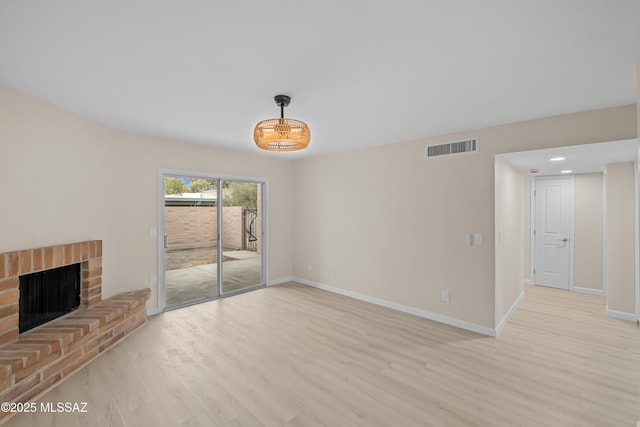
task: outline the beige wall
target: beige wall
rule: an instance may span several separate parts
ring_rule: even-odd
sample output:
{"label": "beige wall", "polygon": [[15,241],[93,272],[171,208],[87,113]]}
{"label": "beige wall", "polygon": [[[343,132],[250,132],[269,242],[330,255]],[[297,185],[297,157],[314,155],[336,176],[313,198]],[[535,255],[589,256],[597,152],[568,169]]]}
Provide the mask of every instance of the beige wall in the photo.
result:
{"label": "beige wall", "polygon": [[[373,297],[492,328],[496,325],[494,231],[494,155],[509,152],[635,138],[637,133],[635,104],[621,107],[553,117],[353,151],[294,160],[294,276]],[[480,153],[424,160],[425,145],[469,137],[479,137]],[[485,234],[484,246],[465,246],[464,234],[474,232]],[[451,301],[447,303],[441,301],[441,290],[451,290]],[[508,306],[510,296],[504,295],[503,299]]]}
{"label": "beige wall", "polygon": [[269,278],[274,279],[288,277],[292,272],[292,160],[263,155],[224,150],[116,131],[0,84],[0,194],[2,198],[0,213],[0,252],[96,239],[103,239],[104,257],[103,291],[106,297],[122,291],[146,287],[153,288],[149,308],[157,305],[157,286],[148,284],[150,275],[157,272],[157,239],[150,237],[150,227],[157,227],[157,177],[159,168],[265,178],[269,180],[269,229],[270,237]]}
{"label": "beige wall", "polygon": [[497,156],[495,162],[495,255],[495,320],[496,326],[503,319],[522,291],[522,280],[524,276],[524,261],[523,254],[526,247],[523,230],[525,226],[525,209],[529,204],[524,202],[529,199],[529,193],[523,192],[524,184],[530,182],[529,178],[524,176],[514,167]]}
{"label": "beige wall", "polygon": [[603,173],[594,173],[590,174],[575,174],[574,203],[574,287],[596,290],[603,290],[603,214],[604,210],[603,199]]}
{"label": "beige wall", "polygon": [[[494,196],[494,154],[632,138],[637,137],[637,113],[634,105],[553,117],[293,161],[272,156],[230,151],[117,131],[0,85],[0,194],[3,198],[0,227],[0,252],[93,239],[104,239],[104,296],[127,290],[149,286],[149,275],[157,271],[156,239],[149,236],[149,228],[157,226],[157,178],[158,168],[267,178],[269,182],[270,279],[278,279],[292,275],[492,328],[501,309],[494,306],[500,297],[504,307],[512,303],[510,294],[495,296]],[[480,138],[480,153],[424,160],[424,144],[450,141],[471,136]],[[484,246],[465,246],[465,233],[484,233]],[[451,302],[440,302],[440,291],[451,290]],[[157,288],[153,286],[150,307],[156,306]],[[117,211],[116,206],[128,206],[127,212]]]}
{"label": "beige wall", "polygon": [[606,201],[606,269],[607,309],[624,313],[635,313],[635,297],[634,293],[635,285],[635,237],[633,232],[635,228],[634,191],[634,163],[629,162],[625,163],[616,163],[607,165],[605,173]]}

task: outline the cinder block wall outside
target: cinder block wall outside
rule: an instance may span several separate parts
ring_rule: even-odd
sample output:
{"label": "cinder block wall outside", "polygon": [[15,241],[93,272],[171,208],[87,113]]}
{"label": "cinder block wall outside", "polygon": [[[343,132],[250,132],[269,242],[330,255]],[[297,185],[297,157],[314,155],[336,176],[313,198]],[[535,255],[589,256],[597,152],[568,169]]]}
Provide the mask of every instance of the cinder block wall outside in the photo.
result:
{"label": "cinder block wall outside", "polygon": [[[216,207],[199,207],[174,206],[165,208],[165,232],[168,236],[167,249],[179,249],[199,247],[209,247],[217,245],[217,212]],[[231,207],[223,207],[223,238],[225,249],[242,249],[243,230],[242,217],[243,209],[240,205]]]}

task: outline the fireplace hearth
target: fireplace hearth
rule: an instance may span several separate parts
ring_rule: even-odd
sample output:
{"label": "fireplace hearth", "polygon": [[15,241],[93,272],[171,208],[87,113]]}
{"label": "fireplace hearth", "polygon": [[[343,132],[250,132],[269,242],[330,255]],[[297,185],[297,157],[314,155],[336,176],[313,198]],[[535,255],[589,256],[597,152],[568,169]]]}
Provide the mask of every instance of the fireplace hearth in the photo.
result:
{"label": "fireplace hearth", "polygon": [[[147,323],[146,306],[150,293],[150,289],[140,289],[102,298],[102,241],[95,240],[47,247],[0,253],[0,402],[15,402],[26,403],[80,368]],[[46,302],[45,308],[36,308],[39,325],[33,324],[29,330],[22,330],[25,311],[20,298],[30,293],[38,294],[35,302],[29,301],[36,306]],[[0,410],[0,423],[13,413]],[[62,291],[59,284],[68,280],[70,289]],[[66,310],[80,303],[78,307],[67,314]],[[48,318],[54,314],[60,316],[52,320]],[[60,298],[63,293],[68,296]]]}

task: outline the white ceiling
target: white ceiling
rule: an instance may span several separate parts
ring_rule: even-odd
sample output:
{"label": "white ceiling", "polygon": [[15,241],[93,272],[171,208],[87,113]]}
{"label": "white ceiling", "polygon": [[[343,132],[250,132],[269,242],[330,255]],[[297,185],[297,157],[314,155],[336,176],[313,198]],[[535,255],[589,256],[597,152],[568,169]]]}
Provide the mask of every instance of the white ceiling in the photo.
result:
{"label": "white ceiling", "polygon": [[292,158],[414,139],[444,133],[636,102],[636,60],[640,55],[640,0],[425,0],[361,1],[247,0],[243,1],[175,0],[0,0],[0,82],[116,128],[239,150],[259,151],[252,142],[253,127],[258,121],[279,115],[272,96],[282,93],[293,97],[284,115],[306,121],[313,131],[310,149],[284,155]]}
{"label": "white ceiling", "polygon": [[[558,175],[564,170],[572,170],[571,174],[584,173],[602,172],[607,164],[614,163],[635,161],[638,153],[638,143],[636,139],[628,140],[607,142],[546,149],[503,154],[499,156],[516,167],[522,172],[528,175]],[[564,160],[553,161],[549,159],[564,157]],[[531,170],[539,171],[531,174]]]}

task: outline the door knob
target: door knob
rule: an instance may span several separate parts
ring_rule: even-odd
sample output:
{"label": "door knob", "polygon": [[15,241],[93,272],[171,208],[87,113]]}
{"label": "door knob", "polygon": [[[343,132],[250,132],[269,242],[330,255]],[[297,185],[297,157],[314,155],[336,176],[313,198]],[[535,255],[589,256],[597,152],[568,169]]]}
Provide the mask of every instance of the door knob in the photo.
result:
{"label": "door knob", "polygon": [[564,242],[567,242],[568,240],[569,239],[565,237],[563,238],[558,238],[557,240]]}

